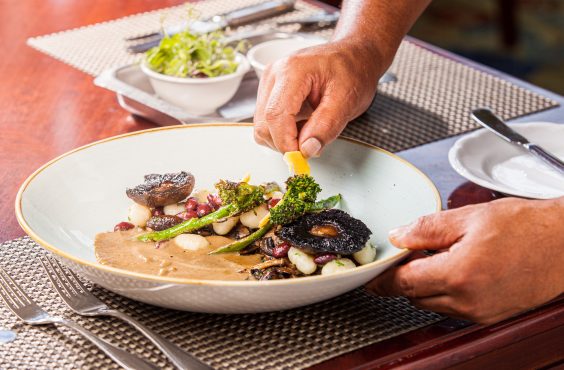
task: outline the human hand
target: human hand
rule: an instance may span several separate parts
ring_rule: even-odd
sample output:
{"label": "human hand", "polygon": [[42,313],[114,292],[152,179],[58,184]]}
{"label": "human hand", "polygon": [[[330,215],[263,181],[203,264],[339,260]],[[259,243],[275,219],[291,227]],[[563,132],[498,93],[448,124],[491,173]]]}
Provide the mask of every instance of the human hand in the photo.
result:
{"label": "human hand", "polygon": [[[256,142],[282,152],[300,150],[305,157],[318,156],[324,146],[335,140],[349,122],[367,109],[375,94],[379,77],[384,71],[385,65],[379,57],[376,49],[368,47],[366,43],[358,42],[351,38],[302,50],[267,67],[260,81],[256,111],[254,118],[254,133]],[[306,101],[314,111],[304,124],[298,124],[298,116]]]}
{"label": "human hand", "polygon": [[389,270],[368,284],[367,288],[379,295],[405,295],[418,307],[485,324],[499,321],[517,313],[544,303],[564,292],[564,198],[547,201],[537,201],[508,198],[485,204],[470,206],[422,217],[414,224],[390,232],[390,239],[397,247],[413,249],[448,249],[430,257],[413,260],[406,264]]}

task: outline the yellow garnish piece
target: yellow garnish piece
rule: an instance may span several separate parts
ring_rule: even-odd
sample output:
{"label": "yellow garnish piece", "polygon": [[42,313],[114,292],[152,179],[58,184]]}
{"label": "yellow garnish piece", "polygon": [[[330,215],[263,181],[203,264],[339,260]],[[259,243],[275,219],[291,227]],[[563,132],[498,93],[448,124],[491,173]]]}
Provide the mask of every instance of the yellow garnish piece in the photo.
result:
{"label": "yellow garnish piece", "polygon": [[241,180],[241,182],[248,183],[249,183],[249,182],[251,178],[251,177],[250,173],[247,172],[243,177]]}
{"label": "yellow garnish piece", "polygon": [[261,228],[267,224],[270,220],[270,213],[268,213],[259,223],[259,228]]}
{"label": "yellow garnish piece", "polygon": [[291,175],[298,175],[305,174],[310,175],[310,168],[308,163],[306,159],[305,159],[300,151],[292,151],[290,152],[286,152],[283,157],[284,161],[287,163]]}

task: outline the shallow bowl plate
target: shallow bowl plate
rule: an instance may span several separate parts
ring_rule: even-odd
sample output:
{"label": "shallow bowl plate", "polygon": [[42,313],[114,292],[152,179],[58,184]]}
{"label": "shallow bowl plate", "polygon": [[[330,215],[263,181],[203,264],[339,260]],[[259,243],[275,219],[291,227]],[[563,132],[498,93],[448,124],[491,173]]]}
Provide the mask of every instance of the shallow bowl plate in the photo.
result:
{"label": "shallow bowl plate", "polygon": [[[460,175],[481,186],[507,194],[529,198],[542,199],[549,199],[564,196],[564,177],[535,157],[523,149],[504,141],[491,132],[485,129],[481,129],[458,140],[449,152],[449,160],[451,165]],[[564,124],[540,122],[522,124],[511,124],[512,128],[533,142],[541,146],[564,160]]]}
{"label": "shallow bowl plate", "polygon": [[361,286],[404,257],[409,252],[392,247],[387,240],[387,231],[440,209],[440,198],[435,187],[428,178],[410,164],[396,156],[380,149],[345,139],[338,140],[327,148],[322,157],[311,161],[312,173],[323,188],[322,197],[340,193],[345,197],[341,207],[366,223],[373,232],[371,240],[378,246],[378,261],[339,274],[263,282],[253,281],[224,281],[181,279],[141,274],[97,264],[94,253],[93,238],[99,232],[111,230],[116,223],[126,218],[128,205],[132,202],[125,196],[125,189],[141,182],[145,174],[187,170],[195,174],[197,187],[211,188],[218,178],[238,179],[248,172],[252,174],[252,182],[275,181],[282,184],[289,173],[280,154],[254,144],[251,125],[228,124],[165,127],[118,136],[88,145],[63,155],[46,164],[29,177],[21,187],[16,200],[17,218],[24,230],[43,247],[57,256],[72,269],[105,288],[133,299],[160,306],[182,310],[219,313],[236,313],[274,311],[310,304],[330,298]]}

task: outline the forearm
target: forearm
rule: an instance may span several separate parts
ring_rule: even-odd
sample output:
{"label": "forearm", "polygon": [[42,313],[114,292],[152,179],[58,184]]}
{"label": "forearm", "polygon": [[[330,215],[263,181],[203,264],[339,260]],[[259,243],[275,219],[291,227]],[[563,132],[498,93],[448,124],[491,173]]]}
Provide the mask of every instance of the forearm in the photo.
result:
{"label": "forearm", "polygon": [[344,0],[342,8],[341,17],[332,40],[353,40],[360,43],[375,55],[375,63],[381,63],[381,68],[386,69],[392,61],[402,39],[423,11],[432,0]]}

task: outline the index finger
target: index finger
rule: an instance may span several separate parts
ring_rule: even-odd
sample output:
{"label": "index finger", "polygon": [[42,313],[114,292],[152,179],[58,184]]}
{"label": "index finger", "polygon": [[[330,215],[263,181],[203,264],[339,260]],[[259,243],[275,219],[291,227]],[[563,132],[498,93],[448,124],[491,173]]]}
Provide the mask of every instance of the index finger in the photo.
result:
{"label": "index finger", "polygon": [[390,269],[366,285],[367,289],[379,295],[388,296],[405,296],[411,298],[418,298],[435,296],[447,293],[447,281],[450,253],[447,251],[429,257],[416,259],[404,265]]}
{"label": "index finger", "polygon": [[275,149],[266,120],[264,118],[264,113],[265,107],[269,99],[272,88],[274,85],[275,77],[268,66],[259,82],[255,112],[254,117],[254,133],[255,141],[261,145],[269,146],[270,148]]}
{"label": "index finger", "polygon": [[310,92],[310,84],[299,75],[294,74],[281,78],[277,78],[271,91],[269,99],[264,109],[264,119],[269,129],[272,140],[277,149],[282,153],[290,151],[294,151],[298,150],[298,130],[296,118]]}

